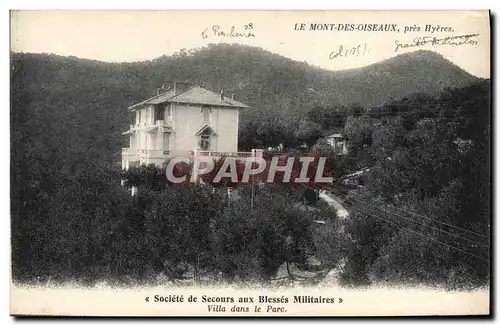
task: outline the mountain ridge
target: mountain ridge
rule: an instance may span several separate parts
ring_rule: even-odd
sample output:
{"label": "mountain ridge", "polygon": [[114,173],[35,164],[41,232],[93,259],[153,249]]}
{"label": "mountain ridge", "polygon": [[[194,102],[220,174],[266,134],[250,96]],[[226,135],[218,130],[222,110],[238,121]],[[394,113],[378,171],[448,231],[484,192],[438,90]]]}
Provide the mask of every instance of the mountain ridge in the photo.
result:
{"label": "mountain ridge", "polygon": [[[227,94],[236,94],[236,100],[252,108],[243,110],[240,118],[241,128],[248,124],[259,125],[273,118],[281,119],[288,125],[295,126],[306,117],[308,112],[315,107],[334,108],[340,106],[370,107],[382,104],[392,98],[401,98],[410,94],[421,92],[434,94],[448,87],[464,86],[479,80],[441,56],[427,51],[417,51],[401,55],[361,68],[340,72],[327,70],[302,62],[298,62],[256,47],[225,44],[213,44],[190,52],[160,57],[154,60],[136,63],[112,63],[47,54],[29,54],[11,53],[11,103],[12,129],[25,119],[21,114],[27,114],[45,121],[45,128],[58,128],[57,132],[75,142],[84,142],[99,155],[106,155],[110,152],[119,157],[119,149],[127,144],[121,133],[133,120],[126,108],[156,94],[156,89],[169,82],[185,80],[217,92],[223,89]],[[40,127],[36,120],[31,122],[37,131]],[[103,137],[96,137],[94,133],[101,133]]]}
{"label": "mountain ridge", "polygon": [[[147,92],[152,93],[167,81],[172,82],[176,79],[183,80],[187,79],[191,82],[217,90],[222,87],[239,91],[253,82],[272,84],[273,77],[288,86],[295,77],[295,90],[301,86],[305,89],[329,94],[325,101],[346,105],[356,104],[365,105],[376,105],[384,102],[383,91],[392,97],[401,97],[414,92],[433,92],[445,87],[457,87],[481,79],[470,74],[434,51],[422,50],[406,53],[363,67],[334,71],[290,59],[256,47],[224,44],[212,44],[206,47],[195,50],[190,54],[167,56],[161,56],[152,60],[134,62],[112,63],[89,59],[82,59],[72,56],[68,57],[51,54],[31,54],[11,52],[11,61],[15,63],[21,59],[45,61],[62,61],[67,66],[83,69],[101,69],[109,72],[102,77],[108,80],[115,77],[119,87],[122,79],[130,79],[142,86],[141,96]],[[184,71],[180,71],[174,66],[183,65],[190,67]],[[262,101],[251,101],[251,106],[260,105]],[[254,69],[260,72],[261,78],[255,78]],[[235,76],[236,82],[233,86],[228,82]],[[276,92],[283,91],[279,86],[271,89]],[[207,72],[199,74],[196,68],[201,68]],[[375,90],[369,89],[365,95],[363,88],[369,88],[373,86]],[[57,65],[52,71],[66,68]],[[318,82],[311,79],[324,80],[318,88]],[[63,79],[67,76],[61,73],[58,77]],[[211,65],[222,69],[210,69]],[[425,72],[418,70],[429,67]],[[215,70],[224,70],[222,74]],[[136,81],[137,77],[143,80]],[[353,91],[348,90],[354,86]]]}
{"label": "mountain ridge", "polygon": [[[258,47],[242,45],[238,45],[238,46],[258,49],[265,52],[296,62],[305,64],[311,68],[334,73],[343,73],[356,72],[365,68],[391,61],[396,58],[415,55],[419,53],[424,54],[448,61],[452,65],[462,70],[473,77],[480,79],[489,79],[487,78],[480,77],[472,74],[463,68],[455,64],[439,53],[431,50],[426,50],[422,49],[398,54],[392,57],[362,66],[353,68],[341,69],[330,69],[313,64],[306,61],[299,61],[292,58],[263,49]],[[164,60],[175,56],[175,54],[171,55],[164,54],[151,59],[128,61],[110,61],[81,57],[76,56],[42,52],[20,52],[10,51],[11,58],[18,55],[46,56],[56,58],[65,58],[90,63],[117,65],[133,65],[149,63],[160,63]],[[218,45],[218,43],[212,43],[208,45]],[[235,45],[233,44],[221,43],[225,45]]]}

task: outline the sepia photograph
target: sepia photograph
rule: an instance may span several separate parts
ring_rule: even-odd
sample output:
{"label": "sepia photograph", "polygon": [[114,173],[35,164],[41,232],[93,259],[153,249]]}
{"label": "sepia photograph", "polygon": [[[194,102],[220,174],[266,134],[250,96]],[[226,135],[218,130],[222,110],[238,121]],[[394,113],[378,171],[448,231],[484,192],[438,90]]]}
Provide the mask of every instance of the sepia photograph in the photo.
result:
{"label": "sepia photograph", "polygon": [[14,316],[255,316],[423,316],[490,315],[492,184],[490,11],[345,11],[47,10],[10,10],[10,314]]}

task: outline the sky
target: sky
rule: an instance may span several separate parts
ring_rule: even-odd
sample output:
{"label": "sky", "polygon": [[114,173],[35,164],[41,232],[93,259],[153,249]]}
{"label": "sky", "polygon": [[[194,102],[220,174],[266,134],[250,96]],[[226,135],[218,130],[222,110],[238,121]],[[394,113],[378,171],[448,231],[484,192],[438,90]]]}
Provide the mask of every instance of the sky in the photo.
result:
{"label": "sky", "polygon": [[[237,43],[260,47],[289,58],[331,70],[340,70],[361,67],[407,52],[422,49],[437,52],[470,73],[479,77],[490,78],[490,37],[488,12],[454,11],[417,12],[403,11],[266,11],[90,11],[12,11],[11,16],[11,50],[15,52],[47,53],[112,62],[123,62],[149,60],[165,55],[170,55],[182,49],[202,47],[210,43]],[[354,24],[396,24],[398,32],[307,30],[311,24]],[[396,44],[413,44],[415,37],[435,37],[439,39],[467,34],[480,34],[471,38],[475,43],[457,46],[425,44],[417,47],[396,49]],[[237,32],[252,33],[255,37],[227,37],[214,35],[213,26],[219,26],[219,31],[229,32],[233,26]],[[447,30],[433,33],[424,31],[426,25],[446,27]],[[342,55],[331,58],[331,54],[342,53],[351,48],[359,48],[357,55]],[[404,31],[412,26],[420,27],[420,31]],[[305,24],[306,30],[296,30],[301,23]],[[207,38],[203,38],[202,33],[205,29]]]}

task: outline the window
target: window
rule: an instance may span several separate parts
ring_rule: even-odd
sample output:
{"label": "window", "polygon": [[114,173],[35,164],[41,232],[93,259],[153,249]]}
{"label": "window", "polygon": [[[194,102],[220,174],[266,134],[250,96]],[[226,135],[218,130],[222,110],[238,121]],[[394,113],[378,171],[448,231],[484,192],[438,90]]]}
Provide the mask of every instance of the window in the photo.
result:
{"label": "window", "polygon": [[202,123],[204,123],[208,124],[210,122],[210,118],[211,108],[209,107],[203,106],[202,109]]}
{"label": "window", "polygon": [[202,134],[200,137],[200,141],[199,145],[200,149],[205,150],[211,149],[210,148],[210,134]]}
{"label": "window", "polygon": [[156,121],[160,120],[164,120],[164,117],[165,107],[161,105],[154,107],[155,117],[154,121],[155,120]]}

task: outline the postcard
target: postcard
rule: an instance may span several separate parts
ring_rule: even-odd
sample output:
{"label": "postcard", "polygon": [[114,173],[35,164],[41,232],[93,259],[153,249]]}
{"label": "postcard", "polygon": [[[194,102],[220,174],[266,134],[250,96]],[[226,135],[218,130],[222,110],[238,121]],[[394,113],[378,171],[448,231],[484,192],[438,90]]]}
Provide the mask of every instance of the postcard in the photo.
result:
{"label": "postcard", "polygon": [[10,108],[11,186],[11,272],[10,313],[14,316],[158,316],[166,317],[411,316],[490,315],[491,261],[491,149],[490,12],[482,11],[174,11],[11,10],[11,104]]}

